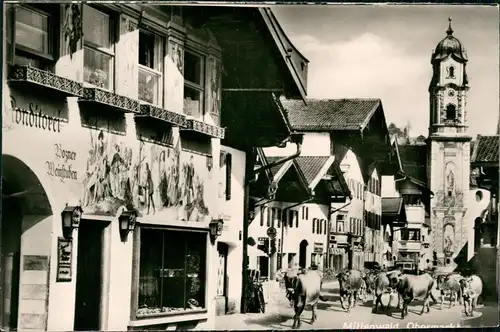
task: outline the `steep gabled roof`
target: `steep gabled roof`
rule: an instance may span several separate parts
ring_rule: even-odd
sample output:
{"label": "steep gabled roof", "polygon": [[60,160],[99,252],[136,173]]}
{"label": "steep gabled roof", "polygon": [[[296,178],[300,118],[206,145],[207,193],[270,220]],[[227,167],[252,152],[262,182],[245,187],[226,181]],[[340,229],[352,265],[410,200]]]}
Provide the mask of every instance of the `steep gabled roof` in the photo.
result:
{"label": "steep gabled roof", "polygon": [[297,163],[301,169],[309,185],[313,182],[326,163],[330,158],[327,156],[300,156],[295,159]]}
{"label": "steep gabled roof", "polygon": [[398,147],[402,167],[403,171],[407,176],[425,186],[427,185],[427,174],[426,170],[427,160],[427,145],[402,145]]}
{"label": "steep gabled roof", "polygon": [[326,131],[349,130],[363,130],[381,103],[381,99],[306,99],[305,103],[299,100],[282,100],[282,104],[288,113],[288,117],[293,129],[299,131]]}
{"label": "steep gabled roof", "polygon": [[486,136],[478,135],[476,142],[474,145],[474,150],[471,159],[471,163],[499,163],[499,136]]}
{"label": "steep gabled roof", "polygon": [[[270,170],[273,176],[277,174],[279,170],[287,164],[288,163],[286,163],[282,164],[276,165],[270,168]],[[272,157],[266,156],[267,164],[271,164],[282,158],[283,157]]]}

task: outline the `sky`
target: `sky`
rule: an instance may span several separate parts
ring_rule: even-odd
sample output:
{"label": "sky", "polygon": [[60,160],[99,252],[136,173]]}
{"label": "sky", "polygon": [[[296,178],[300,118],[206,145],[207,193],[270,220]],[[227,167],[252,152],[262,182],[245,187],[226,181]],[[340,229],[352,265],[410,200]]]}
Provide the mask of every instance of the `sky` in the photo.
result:
{"label": "sky", "polygon": [[410,136],[428,135],[429,113],[429,96],[428,89],[432,74],[431,55],[438,42],[445,37],[448,26],[448,17],[452,18],[453,35],[460,40],[467,52],[469,60],[466,67],[470,87],[467,102],[469,133],[474,138],[479,134],[496,135],[499,112],[499,7],[452,5],[444,6],[430,5],[288,5],[271,7],[287,35],[300,52],[310,61],[308,71],[308,98],[381,98],[388,126],[392,121],[401,128],[410,123],[411,127]]}

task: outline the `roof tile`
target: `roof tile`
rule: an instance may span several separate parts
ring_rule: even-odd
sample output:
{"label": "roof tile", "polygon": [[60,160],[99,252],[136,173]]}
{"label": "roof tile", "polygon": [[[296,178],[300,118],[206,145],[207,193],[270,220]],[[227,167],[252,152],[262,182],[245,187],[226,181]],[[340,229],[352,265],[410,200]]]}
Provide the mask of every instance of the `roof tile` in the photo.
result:
{"label": "roof tile", "polygon": [[362,125],[370,118],[373,113],[381,104],[380,99],[306,99],[307,106],[303,101],[297,100],[282,99],[282,104],[288,113],[288,117],[293,129],[298,130],[359,130]]}
{"label": "roof tile", "polygon": [[296,160],[306,179],[309,186],[316,177],[323,166],[330,157],[324,156],[300,156],[295,159]]}
{"label": "roof tile", "polygon": [[426,170],[427,158],[427,145],[399,145],[398,148],[401,161],[402,165],[403,172],[407,175],[415,179],[424,183],[427,183],[427,174]]}
{"label": "roof tile", "polygon": [[499,162],[499,136],[486,136],[478,135],[477,140],[474,147],[475,148],[474,155],[472,162]]}

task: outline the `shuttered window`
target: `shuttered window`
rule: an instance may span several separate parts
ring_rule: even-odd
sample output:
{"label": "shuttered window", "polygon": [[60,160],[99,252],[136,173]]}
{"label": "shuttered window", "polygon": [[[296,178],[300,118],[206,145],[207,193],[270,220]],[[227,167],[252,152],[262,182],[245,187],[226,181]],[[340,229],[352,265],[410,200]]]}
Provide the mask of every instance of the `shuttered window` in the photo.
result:
{"label": "shuttered window", "polygon": [[267,227],[271,227],[271,208],[267,208]]}
{"label": "shuttered window", "polygon": [[263,206],[261,206],[260,211],[261,209],[260,214],[260,226],[264,226],[264,221],[266,212],[266,208]]}

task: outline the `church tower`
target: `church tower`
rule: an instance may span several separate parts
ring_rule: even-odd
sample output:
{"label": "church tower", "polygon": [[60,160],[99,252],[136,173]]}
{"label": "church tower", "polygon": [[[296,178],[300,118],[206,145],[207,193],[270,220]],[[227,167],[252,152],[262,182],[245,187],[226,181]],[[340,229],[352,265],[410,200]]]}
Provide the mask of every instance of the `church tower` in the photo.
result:
{"label": "church tower", "polygon": [[446,32],[447,36],[439,42],[432,54],[431,63],[433,67],[433,76],[429,87],[430,105],[430,118],[428,143],[428,163],[427,168],[429,183],[434,196],[431,200],[431,223],[433,239],[433,250],[437,253],[438,266],[455,267],[454,259],[467,243],[468,234],[474,230],[463,218],[466,212],[466,196],[469,190],[470,162],[470,138],[467,133],[467,96],[469,88],[466,67],[468,61],[465,50],[459,40],[453,36],[453,30],[451,24],[451,18],[449,18],[449,26]]}

